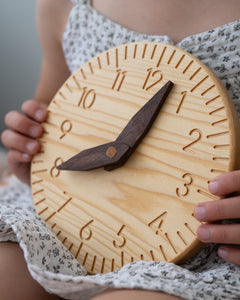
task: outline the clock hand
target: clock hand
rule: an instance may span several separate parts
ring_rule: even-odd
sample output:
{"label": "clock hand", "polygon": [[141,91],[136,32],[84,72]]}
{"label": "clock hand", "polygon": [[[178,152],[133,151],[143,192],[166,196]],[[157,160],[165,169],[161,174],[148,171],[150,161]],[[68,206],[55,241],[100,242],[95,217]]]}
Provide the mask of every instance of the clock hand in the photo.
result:
{"label": "clock hand", "polygon": [[107,143],[99,146],[84,150],[57,167],[60,170],[89,170],[101,167],[109,171],[119,167],[123,165],[134,151],[139,144],[150,129],[159,112],[173,85],[172,81],[168,81],[135,115],[131,119],[114,142]]}
{"label": "clock hand", "polygon": [[170,91],[173,86],[173,82],[169,81],[140,109],[134,116],[133,116],[126,126],[122,131],[116,140],[122,143],[128,144],[131,148],[136,147],[136,143],[139,144],[143,138],[147,133],[150,129]]}
{"label": "clock hand", "polygon": [[128,155],[130,147],[128,145],[120,143],[115,141],[116,142],[110,142],[99,146],[84,150],[79,153],[57,167],[57,169],[62,170],[79,170],[83,171],[95,169],[100,167],[104,167],[111,164],[118,164],[122,157]]}
{"label": "clock hand", "polygon": [[134,151],[148,132],[162,107],[167,97],[173,86],[173,82],[169,81],[135,114],[122,131],[116,140],[116,142],[130,146],[126,154],[122,156],[121,160],[117,163],[113,163],[108,166],[105,166],[104,169],[109,171],[119,167],[123,165]]}

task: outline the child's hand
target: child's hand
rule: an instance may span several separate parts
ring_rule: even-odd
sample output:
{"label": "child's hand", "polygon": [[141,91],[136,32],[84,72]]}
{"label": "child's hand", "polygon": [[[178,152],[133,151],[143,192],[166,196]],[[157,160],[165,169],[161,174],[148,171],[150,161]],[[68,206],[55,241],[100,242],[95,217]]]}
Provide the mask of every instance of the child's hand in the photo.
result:
{"label": "child's hand", "polygon": [[30,183],[30,163],[34,154],[40,151],[40,143],[34,139],[41,137],[43,131],[43,127],[39,124],[46,119],[47,115],[47,111],[45,107],[41,105],[37,102],[33,100],[29,100],[24,102],[22,106],[22,111],[24,114],[14,111],[9,112],[5,117],[5,123],[9,128],[2,133],[1,138],[4,145],[9,149],[8,156],[8,163],[10,171],[16,175],[20,180],[28,184]]}
{"label": "child's hand", "polygon": [[[232,194],[230,197],[215,201],[201,203],[196,206],[194,214],[199,221],[208,222],[217,221],[227,219],[240,219],[240,170],[226,173],[215,178],[209,185],[210,192],[215,195],[222,196]],[[240,223],[238,224],[221,225],[215,224],[208,224],[200,225],[197,231],[197,236],[201,241],[206,242],[224,244],[219,247],[218,255],[224,259],[235,264],[240,265],[240,248],[234,247],[234,245],[240,245]]]}

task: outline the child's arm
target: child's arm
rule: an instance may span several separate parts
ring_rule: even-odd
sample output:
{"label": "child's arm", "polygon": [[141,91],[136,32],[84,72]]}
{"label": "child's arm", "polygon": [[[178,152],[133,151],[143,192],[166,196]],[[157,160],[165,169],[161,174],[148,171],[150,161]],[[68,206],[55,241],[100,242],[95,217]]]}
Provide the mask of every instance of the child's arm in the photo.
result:
{"label": "child's arm", "polygon": [[[228,172],[215,178],[209,185],[209,189],[211,193],[219,196],[230,195],[230,197],[215,201],[201,203],[196,206],[194,214],[199,221],[208,222],[230,219],[240,219],[240,170]],[[199,227],[197,233],[199,239],[204,242],[211,243],[219,243],[221,245],[218,251],[219,256],[226,260],[235,264],[240,265],[240,248],[232,247],[235,245],[240,245],[240,224],[223,225],[215,224],[204,224]]]}
{"label": "child's arm", "polygon": [[46,108],[56,92],[66,79],[69,77],[70,73],[66,64],[62,48],[62,37],[70,10],[72,6],[69,0],[39,0],[37,6],[37,25],[39,37],[43,52],[43,59],[39,83],[36,91],[34,100],[24,102],[21,113],[14,111],[8,113],[5,118],[6,125],[10,128],[3,132],[1,137],[4,145],[9,149],[8,156],[8,162],[10,171],[16,175],[22,181],[29,184],[30,178],[30,164],[33,155],[40,151],[40,144],[36,139],[40,137],[43,131],[40,123],[44,121],[47,115]]}

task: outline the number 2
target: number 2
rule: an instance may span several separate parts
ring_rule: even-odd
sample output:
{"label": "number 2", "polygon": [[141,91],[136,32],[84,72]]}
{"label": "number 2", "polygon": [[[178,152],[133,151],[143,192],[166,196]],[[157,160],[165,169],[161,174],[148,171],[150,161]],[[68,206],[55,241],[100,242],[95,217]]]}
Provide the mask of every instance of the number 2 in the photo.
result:
{"label": "number 2", "polygon": [[[191,146],[196,143],[201,139],[202,135],[201,131],[199,129],[195,128],[196,129],[192,129],[189,133],[189,134],[191,137],[194,133],[196,137],[195,140],[194,140],[190,143],[182,148],[184,152],[185,150]],[[192,150],[188,149],[192,152],[194,151]]]}

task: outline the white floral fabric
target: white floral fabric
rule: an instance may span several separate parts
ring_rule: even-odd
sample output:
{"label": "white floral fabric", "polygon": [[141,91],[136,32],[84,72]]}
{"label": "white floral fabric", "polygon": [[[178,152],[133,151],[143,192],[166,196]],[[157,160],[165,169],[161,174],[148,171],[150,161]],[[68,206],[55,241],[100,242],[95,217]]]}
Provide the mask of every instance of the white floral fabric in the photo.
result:
{"label": "white floral fabric", "polygon": [[[180,266],[171,263],[142,261],[129,264],[117,271],[104,274],[88,275],[86,271],[62,244],[48,226],[35,212],[33,205],[30,188],[19,181],[12,175],[0,189],[0,241],[9,241],[18,242],[23,250],[25,259],[32,277],[36,280],[48,291],[56,294],[65,299],[88,299],[108,288],[120,288],[143,289],[161,291],[187,299],[196,300],[240,299],[240,267],[229,263],[218,257],[217,252],[218,245],[208,244],[196,255],[188,261]],[[62,42],[64,52],[69,69],[73,72],[94,56],[112,47],[122,44],[137,41],[153,41],[174,44],[169,36],[149,36],[129,30],[104,17],[91,7],[90,0],[71,0],[75,4],[70,14]],[[200,59],[214,71],[228,89],[240,117],[240,19],[209,31],[191,36],[186,38],[176,45]]]}

